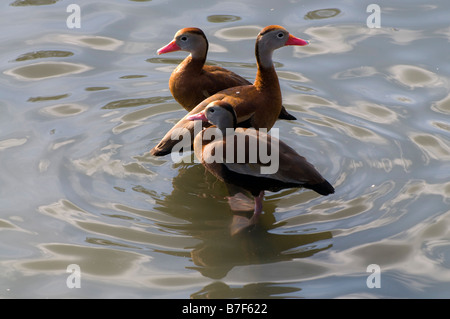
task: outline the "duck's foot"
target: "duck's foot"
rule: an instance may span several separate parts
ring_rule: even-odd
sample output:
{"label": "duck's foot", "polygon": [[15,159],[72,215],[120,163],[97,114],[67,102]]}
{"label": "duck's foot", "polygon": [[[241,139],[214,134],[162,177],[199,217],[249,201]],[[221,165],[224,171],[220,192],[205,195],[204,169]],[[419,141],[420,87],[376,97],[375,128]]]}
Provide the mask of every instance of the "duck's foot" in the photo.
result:
{"label": "duck's foot", "polygon": [[[258,196],[256,196],[252,207],[251,207],[254,211],[252,216],[250,219],[243,216],[237,214],[233,215],[233,220],[231,226],[231,236],[236,235],[244,230],[248,230],[252,226],[256,225],[258,223],[260,216],[262,212],[262,203],[264,195],[264,191],[261,191]],[[249,197],[245,200],[248,204],[249,199]],[[234,198],[240,194],[238,194],[232,197]],[[241,199],[243,197],[238,197]],[[241,195],[246,197],[243,194]]]}
{"label": "duck's foot", "polygon": [[244,212],[253,211],[254,207],[254,203],[253,200],[246,196],[242,193],[238,193],[233,196],[231,196],[227,197],[228,202],[232,211],[239,212]]}
{"label": "duck's foot", "polygon": [[257,220],[252,217],[253,218],[248,218],[244,216],[240,215],[233,215],[233,219],[230,228],[231,236],[237,235],[238,234],[244,231],[246,231],[250,230],[252,226],[256,225],[257,221]]}

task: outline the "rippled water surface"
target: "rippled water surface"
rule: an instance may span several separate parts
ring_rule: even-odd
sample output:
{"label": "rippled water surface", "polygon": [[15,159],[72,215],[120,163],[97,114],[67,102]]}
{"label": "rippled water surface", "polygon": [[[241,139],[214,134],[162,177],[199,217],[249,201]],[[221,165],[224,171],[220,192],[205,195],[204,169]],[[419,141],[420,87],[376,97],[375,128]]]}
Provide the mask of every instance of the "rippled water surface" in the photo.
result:
{"label": "rippled water surface", "polygon": [[[179,1],[72,1],[81,7],[81,28],[68,28],[67,0],[11,0],[1,2],[0,19],[2,49],[0,53],[0,297],[7,298],[382,298],[450,298],[450,81],[448,1],[381,1],[381,28],[369,28],[366,23],[370,1],[342,1],[332,5],[327,1]],[[270,24],[281,24],[296,36],[310,40],[308,47],[285,47],[274,54],[285,105],[299,120],[277,122],[280,138],[309,159],[336,188],[336,193],[325,198],[307,190],[293,189],[267,194],[261,223],[253,230],[232,237],[229,229],[233,216],[227,201],[227,188],[197,164],[176,164],[169,156],[154,158],[147,153],[185,112],[173,99],[168,89],[169,74],[187,53],[179,52],[156,56],[156,50],[170,41],[177,30],[188,25],[202,27],[210,42],[209,63],[224,66],[251,80],[255,75],[254,41],[259,29]],[[371,263],[380,266],[381,288],[369,288],[367,282]],[[69,289],[67,266],[79,265],[81,287]]]}

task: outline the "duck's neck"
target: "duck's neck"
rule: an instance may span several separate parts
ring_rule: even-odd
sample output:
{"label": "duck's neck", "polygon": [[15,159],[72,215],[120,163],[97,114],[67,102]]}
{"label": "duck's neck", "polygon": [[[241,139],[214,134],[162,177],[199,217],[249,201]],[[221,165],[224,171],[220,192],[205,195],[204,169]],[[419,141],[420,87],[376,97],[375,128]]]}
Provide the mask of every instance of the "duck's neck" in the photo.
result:
{"label": "duck's neck", "polygon": [[235,120],[234,122],[232,118],[228,118],[230,119],[225,119],[216,125],[217,129],[220,130],[223,137],[227,136],[229,134],[234,134],[235,127],[236,125]]}
{"label": "duck's neck", "polygon": [[191,53],[189,56],[185,58],[181,64],[177,67],[180,70],[189,71],[190,74],[193,74],[200,73],[202,70],[206,60],[206,55],[202,57],[194,57]]}
{"label": "duck's neck", "polygon": [[189,56],[183,61],[186,65],[192,68],[196,69],[200,71],[203,67],[206,61],[209,43],[206,40],[205,42],[198,46],[193,50],[191,51]]}
{"label": "duck's neck", "polygon": [[217,128],[221,133],[223,137],[225,137],[229,134],[231,134],[234,130],[230,128],[230,129],[225,128],[227,127],[217,127]]}
{"label": "duck's neck", "polygon": [[196,49],[193,53],[192,51],[190,55],[191,56],[193,60],[200,61],[201,61],[204,63],[205,63],[207,55],[208,47],[208,45],[205,45],[203,46],[197,50]]}
{"label": "duck's neck", "polygon": [[279,83],[277,74],[273,63],[272,56],[273,51],[265,50],[260,48],[260,43],[256,43],[255,52],[257,63],[257,72],[254,84],[256,88],[261,89],[266,89],[270,88],[275,89],[279,88]]}

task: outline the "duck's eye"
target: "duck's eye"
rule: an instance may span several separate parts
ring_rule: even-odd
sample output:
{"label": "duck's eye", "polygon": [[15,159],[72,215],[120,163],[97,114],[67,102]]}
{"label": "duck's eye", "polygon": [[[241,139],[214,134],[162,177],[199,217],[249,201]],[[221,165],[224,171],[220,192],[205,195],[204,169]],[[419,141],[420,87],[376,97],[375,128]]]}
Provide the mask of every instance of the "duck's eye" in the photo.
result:
{"label": "duck's eye", "polygon": [[277,34],[277,37],[281,39],[282,38],[284,37],[284,33],[281,32]]}
{"label": "duck's eye", "polygon": [[209,110],[210,113],[214,113],[215,111],[216,110],[212,108],[210,109]]}
{"label": "duck's eye", "polygon": [[188,37],[187,39],[187,36],[183,36],[179,39],[184,42],[187,41]]}

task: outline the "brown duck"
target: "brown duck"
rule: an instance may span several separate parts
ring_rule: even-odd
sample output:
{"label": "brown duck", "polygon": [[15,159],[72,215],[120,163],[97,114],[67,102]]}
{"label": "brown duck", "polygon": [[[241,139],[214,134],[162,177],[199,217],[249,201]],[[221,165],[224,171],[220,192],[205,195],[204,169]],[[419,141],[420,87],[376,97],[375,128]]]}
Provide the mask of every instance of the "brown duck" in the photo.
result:
{"label": "brown duck", "polygon": [[230,88],[221,91],[207,98],[200,103],[175,125],[150,152],[153,155],[160,156],[169,154],[174,146],[180,141],[176,136],[189,131],[193,142],[194,134],[194,122],[187,119],[188,116],[199,113],[211,102],[221,100],[231,105],[235,110],[237,117],[237,126],[242,127],[253,127],[257,129],[264,128],[270,130],[278,118],[282,108],[282,98],[277,74],[275,70],[272,58],[273,51],[279,48],[289,45],[303,46],[308,44],[307,41],[297,38],[290,34],[285,28],[275,25],[264,27],[257,37],[255,47],[255,53],[257,64],[257,72],[255,80],[253,84],[248,84]]}
{"label": "brown duck", "polygon": [[[214,127],[209,127],[197,134],[194,140],[194,149],[196,157],[205,167],[209,171],[219,179],[225,182],[242,188],[250,192],[255,198],[254,212],[252,218],[245,224],[240,224],[240,228],[255,224],[262,212],[262,205],[265,190],[278,191],[287,188],[303,187],[313,190],[319,194],[326,195],[334,193],[334,188],[306,159],[285,143],[263,132],[257,130],[244,128],[236,128],[237,119],[235,109],[229,104],[223,101],[212,101],[204,110],[197,114],[190,115],[187,119],[192,121],[197,120],[206,121],[215,126],[220,132],[204,134],[208,129],[213,131]],[[272,163],[263,157],[260,152],[261,148],[270,151]],[[268,172],[262,169],[274,164],[272,171]],[[246,142],[238,144],[238,140]],[[226,153],[231,151],[231,155]]]}
{"label": "brown duck", "polygon": [[[169,88],[175,100],[189,112],[202,101],[208,97],[218,92],[228,88],[245,85],[252,85],[249,81],[235,73],[222,67],[209,65],[205,65],[209,45],[208,41],[203,31],[198,28],[183,28],[176,33],[173,40],[165,46],[159,49],[156,53],[161,54],[177,51],[186,51],[190,53],[173,71],[169,80]],[[293,115],[289,114],[283,106],[278,119],[293,120],[297,119]]]}

